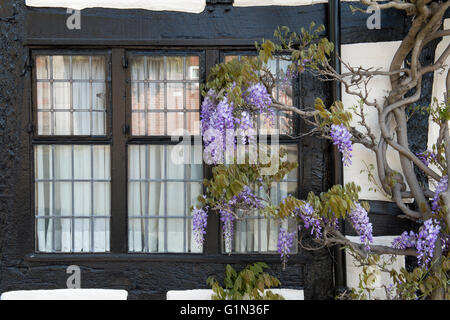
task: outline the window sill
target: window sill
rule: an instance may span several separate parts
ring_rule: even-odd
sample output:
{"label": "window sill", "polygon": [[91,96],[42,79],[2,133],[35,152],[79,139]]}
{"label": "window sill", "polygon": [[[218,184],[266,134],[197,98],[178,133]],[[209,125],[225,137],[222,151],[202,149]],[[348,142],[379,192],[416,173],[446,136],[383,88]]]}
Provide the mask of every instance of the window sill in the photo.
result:
{"label": "window sill", "polygon": [[[190,254],[158,253],[149,254],[137,253],[120,254],[108,253],[35,253],[25,256],[25,261],[30,262],[125,262],[171,262],[202,263],[217,263],[221,264],[236,263],[249,263],[261,261],[268,263],[281,263],[280,258],[278,254],[240,254],[226,255],[228,254],[218,255]],[[292,255],[289,259],[289,263],[307,263],[316,262],[323,259],[323,257],[310,258],[298,255]]]}

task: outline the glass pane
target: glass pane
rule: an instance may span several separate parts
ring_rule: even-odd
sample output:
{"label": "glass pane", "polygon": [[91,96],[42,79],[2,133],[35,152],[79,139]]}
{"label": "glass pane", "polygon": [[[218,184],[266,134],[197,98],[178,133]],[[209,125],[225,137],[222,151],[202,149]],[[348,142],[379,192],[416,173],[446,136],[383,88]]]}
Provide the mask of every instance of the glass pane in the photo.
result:
{"label": "glass pane", "polygon": [[55,126],[54,130],[54,134],[57,135],[70,135],[71,133],[71,113],[69,112],[55,112],[54,115],[54,126]]}
{"label": "glass pane", "polygon": [[129,179],[145,179],[146,175],[146,146],[142,145],[130,145],[128,148],[128,175]]}
{"label": "glass pane", "polygon": [[142,55],[138,57],[133,57],[131,60],[131,79],[134,80],[145,80],[145,76],[144,67],[145,59]]}
{"label": "glass pane", "polygon": [[52,57],[53,61],[53,79],[70,79],[70,56],[54,56]]}
{"label": "glass pane", "polygon": [[94,182],[93,186],[94,190],[93,196],[94,202],[93,214],[96,216],[109,216],[110,212],[110,195],[111,197],[110,190],[110,183],[106,182]]}
{"label": "glass pane", "polygon": [[91,113],[89,112],[74,112],[73,115],[74,119],[73,120],[73,130],[74,128],[73,133],[76,135],[90,135],[90,129],[91,121],[90,117]]}
{"label": "glass pane", "polygon": [[179,129],[184,129],[184,113],[182,112],[170,112],[168,113],[167,114],[167,135],[172,136],[170,135],[178,136],[183,133],[183,132],[184,131]]}
{"label": "glass pane", "polygon": [[70,96],[70,83],[68,82],[57,82],[53,84],[53,105],[54,109],[70,109],[71,105]]}
{"label": "glass pane", "polygon": [[74,219],[74,252],[91,252],[91,224],[89,219]]}
{"label": "glass pane", "polygon": [[92,115],[92,135],[105,135],[106,132],[105,127],[105,112],[93,112]]}
{"label": "glass pane", "polygon": [[93,179],[110,179],[111,175],[110,158],[110,146],[93,146],[93,158],[94,164],[93,162],[94,167],[93,174],[94,174]]}
{"label": "glass pane", "polygon": [[41,135],[50,135],[52,134],[51,130],[52,122],[52,115],[54,115],[50,112],[38,112],[38,134]]}
{"label": "glass pane", "polygon": [[197,56],[189,56],[187,57],[186,58],[186,79],[189,80],[199,80],[199,57]]}
{"label": "glass pane", "polygon": [[96,252],[109,252],[110,250],[110,231],[109,233],[110,227],[110,221],[109,219],[105,219],[95,218],[93,222],[94,224],[94,230],[93,235],[94,233],[94,237],[93,241],[94,245],[93,251]]}
{"label": "glass pane", "polygon": [[188,109],[199,110],[199,103],[200,95],[199,97],[200,92],[198,83],[188,83],[186,89],[186,108]]}
{"label": "glass pane", "polygon": [[148,69],[148,79],[151,80],[163,80],[164,78],[164,58],[160,56],[158,57],[147,57]]}
{"label": "glass pane", "polygon": [[185,219],[167,219],[167,248],[168,252],[184,252],[184,229]]}
{"label": "glass pane", "polygon": [[167,86],[167,109],[183,109],[184,107],[183,88],[183,84],[181,83],[168,83]]}
{"label": "glass pane", "polygon": [[190,135],[199,135],[200,133],[200,116],[198,112],[187,112],[186,115],[186,122],[187,120],[186,127],[187,125],[186,129]]}
{"label": "glass pane", "polygon": [[148,135],[163,135],[165,134],[164,125],[164,114],[162,113],[149,113],[148,116]]}
{"label": "glass pane", "polygon": [[[148,187],[148,216],[165,216],[165,203],[166,199],[165,194],[165,183],[155,182],[149,182]],[[145,192],[144,195],[145,197]]]}
{"label": "glass pane", "polygon": [[89,80],[90,78],[90,60],[89,56],[73,56],[72,59],[73,75],[73,79],[78,80]]}
{"label": "glass pane", "polygon": [[91,72],[93,81],[94,80],[105,80],[106,78],[105,57],[103,56],[92,56],[91,58],[92,68]]}
{"label": "glass pane", "polygon": [[52,147],[48,145],[39,145],[35,147],[35,179],[51,179],[52,175]]}
{"label": "glass pane", "polygon": [[55,179],[72,179],[72,146],[67,145],[58,145],[54,147],[54,159],[55,163],[54,165],[55,175]]}
{"label": "glass pane", "polygon": [[184,179],[185,175],[185,164],[188,156],[187,151],[185,146],[181,145],[171,145],[167,146],[168,152],[168,158],[167,169],[168,179]]}
{"label": "glass pane", "polygon": [[128,182],[128,215],[131,216],[137,217],[146,215],[146,187],[147,183],[143,182]]}
{"label": "glass pane", "polygon": [[90,182],[74,182],[74,216],[91,216],[91,186]]}
{"label": "glass pane", "polygon": [[197,206],[201,204],[198,200],[198,196],[202,196],[202,183],[200,182],[192,182],[186,184],[186,209],[187,215],[190,215],[190,210],[191,206]]}
{"label": "glass pane", "polygon": [[164,85],[159,83],[150,83],[148,88],[148,92],[147,99],[148,109],[164,109],[165,98],[164,97]]}
{"label": "glass pane", "polygon": [[46,82],[38,82],[37,85],[37,108],[40,109],[50,109],[52,108],[51,103],[50,84]]}
{"label": "glass pane", "polygon": [[87,82],[74,82],[73,85],[73,108],[76,109],[84,109],[89,110],[91,105],[90,98],[91,97],[90,92],[90,84]]}
{"label": "glass pane", "polygon": [[86,180],[91,179],[91,146],[75,145],[74,148],[74,179],[82,179]]}
{"label": "glass pane", "polygon": [[156,145],[148,145],[148,152],[146,157],[148,157],[148,177],[151,179],[164,179],[166,170],[169,170],[169,168],[165,168],[165,147]]}
{"label": "glass pane", "polygon": [[72,216],[72,182],[54,182],[55,194],[55,207],[54,216]]}
{"label": "glass pane", "polygon": [[106,88],[105,83],[93,83],[92,86],[92,92],[93,90],[92,97],[92,109],[97,110],[103,110],[105,109],[106,101]]}
{"label": "glass pane", "polygon": [[132,112],[132,135],[145,135],[145,130],[146,126],[145,119],[145,113],[141,112]]}
{"label": "glass pane", "polygon": [[53,213],[53,194],[52,183],[48,182],[36,182],[35,185],[35,210],[36,210],[35,214],[38,216],[51,216]]}
{"label": "glass pane", "polygon": [[145,108],[145,84],[143,83],[132,83],[132,109],[135,110],[144,110]]}
{"label": "glass pane", "polygon": [[72,246],[72,219],[52,219],[53,226],[53,230],[52,241],[54,245],[53,250],[56,252],[71,252]]}
{"label": "glass pane", "polygon": [[167,57],[167,80],[183,80],[183,62],[184,58],[182,57]]}
{"label": "glass pane", "polygon": [[48,56],[37,56],[36,59],[36,78],[39,79],[50,79],[50,57]]}
{"label": "glass pane", "polygon": [[167,191],[168,195],[177,195],[177,200],[175,201],[168,201],[167,204],[167,215],[170,216],[184,216],[185,214],[184,206],[185,204],[184,200],[185,196],[184,183],[182,182],[167,182]]}

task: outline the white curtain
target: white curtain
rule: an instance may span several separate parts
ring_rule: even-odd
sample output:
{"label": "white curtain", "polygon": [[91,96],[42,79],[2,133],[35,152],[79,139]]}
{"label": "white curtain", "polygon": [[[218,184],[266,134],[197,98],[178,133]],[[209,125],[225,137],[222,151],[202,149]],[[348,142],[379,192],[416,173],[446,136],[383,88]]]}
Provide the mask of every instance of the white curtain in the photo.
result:
{"label": "white curtain", "polygon": [[191,147],[182,147],[162,145],[135,145],[128,148],[129,167],[129,194],[128,198],[129,230],[129,251],[134,252],[200,252],[193,240],[189,207],[197,203],[197,198],[201,193],[201,181],[190,181],[194,179],[202,180],[202,166],[179,163],[172,160],[172,155],[176,155],[177,152],[184,149],[187,155],[191,153]]}
{"label": "white curtain", "polygon": [[[35,160],[37,232],[37,250],[44,252],[105,252],[109,251],[110,181],[110,146],[70,145],[53,145],[47,146],[41,145],[35,147]],[[96,218],[97,215],[106,218]]]}

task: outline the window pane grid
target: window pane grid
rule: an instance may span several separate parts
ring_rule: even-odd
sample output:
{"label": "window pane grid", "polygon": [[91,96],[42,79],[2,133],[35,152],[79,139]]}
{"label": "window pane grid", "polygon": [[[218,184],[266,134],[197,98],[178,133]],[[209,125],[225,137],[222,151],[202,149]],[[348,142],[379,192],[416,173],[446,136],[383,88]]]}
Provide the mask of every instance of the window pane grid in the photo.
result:
{"label": "window pane grid", "polygon": [[132,135],[137,136],[166,136],[179,133],[174,132],[179,129],[184,129],[195,135],[199,133],[198,125],[194,122],[199,122],[200,100],[199,80],[198,76],[199,62],[199,56],[135,56],[132,61],[131,79],[132,95]]}
{"label": "window pane grid", "polygon": [[[36,207],[36,250],[42,252],[109,252],[110,194],[110,167],[109,146],[97,145],[40,145],[35,147],[35,185],[36,195],[35,199]],[[85,176],[79,179],[80,174]]]}
{"label": "window pane grid", "polygon": [[[37,56],[37,98],[38,135],[106,135],[106,100],[105,61],[104,56]],[[80,74],[79,78],[75,78],[74,70]],[[45,94],[44,89],[48,87],[49,94]],[[93,74],[94,66],[96,70],[96,78]]]}
{"label": "window pane grid", "polygon": [[[129,166],[129,173],[128,184],[129,188],[128,207],[130,252],[201,252],[201,248],[196,248],[192,235],[192,218],[190,214],[190,207],[197,204],[197,197],[201,194],[202,182],[202,164],[193,164],[195,159],[195,147],[187,146],[182,147],[184,157],[181,163],[173,160],[173,156],[180,146],[162,145],[130,145],[128,150]],[[191,164],[184,160],[189,159]],[[159,178],[154,177],[159,174]]]}
{"label": "window pane grid", "polygon": [[[268,66],[271,70],[275,78],[275,86],[273,90],[272,95],[276,100],[286,104],[289,106],[294,106],[293,101],[293,89],[292,82],[285,79],[284,78],[286,74],[288,64],[279,56],[277,56],[268,61]],[[276,128],[280,134],[290,134],[294,133],[293,113],[281,111],[277,110],[275,113],[274,125],[265,122],[265,115],[257,115],[257,129],[259,133],[267,134],[271,134]],[[242,57],[254,57],[254,55],[245,54],[245,55],[227,55],[225,57],[225,63],[235,59],[241,60]]]}
{"label": "window pane grid", "polygon": [[[286,228],[289,232],[293,232],[297,230],[297,224],[294,218],[287,221],[283,221],[282,225],[272,219],[265,217],[258,209],[242,215],[240,219],[234,222],[234,237],[231,251],[225,250],[225,244],[222,242],[222,249],[224,253],[277,253],[277,246],[278,232],[281,227]],[[274,182],[271,189],[271,199],[272,203],[280,203],[286,196],[291,195],[296,196],[298,183],[298,171],[295,169],[278,182]],[[298,157],[298,152],[297,145],[281,145],[288,150],[287,159],[290,161],[297,161]],[[258,193],[260,197],[266,197],[261,190]],[[297,252],[297,245],[290,251],[293,253]]]}

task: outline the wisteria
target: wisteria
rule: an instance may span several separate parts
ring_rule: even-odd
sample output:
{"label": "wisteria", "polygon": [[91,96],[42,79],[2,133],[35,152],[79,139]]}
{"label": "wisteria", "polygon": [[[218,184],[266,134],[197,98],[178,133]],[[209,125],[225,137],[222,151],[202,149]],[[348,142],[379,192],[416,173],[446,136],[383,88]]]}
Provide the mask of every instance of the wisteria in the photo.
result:
{"label": "wisteria", "polygon": [[200,208],[194,207],[192,213],[192,220],[194,237],[198,247],[202,247],[204,240],[204,235],[206,234],[207,220],[208,215],[207,214],[207,207],[199,209]]}
{"label": "wisteria", "polygon": [[424,164],[428,166],[431,162],[431,161],[435,161],[437,160],[437,156],[434,152],[427,150],[426,151],[419,153],[415,153],[415,154]]}
{"label": "wisteria", "polygon": [[224,97],[219,98],[214,90],[209,90],[202,104],[200,117],[202,133],[204,144],[204,160],[209,164],[215,164],[224,163],[224,153],[228,150],[234,151],[236,144],[235,139],[235,135],[240,136],[242,143],[256,141],[254,134],[254,123],[252,120],[252,113],[263,114],[273,122],[275,112],[270,107],[272,103],[272,99],[265,86],[260,83],[256,83],[243,90],[243,100],[248,106],[250,110],[245,110],[238,112],[236,106],[228,98],[226,93]]}
{"label": "wisteria", "polygon": [[365,244],[365,250],[370,251],[369,243],[373,243],[372,229],[372,225],[369,220],[368,213],[359,203],[356,202],[354,203],[355,207],[350,211],[349,217],[351,221],[354,228],[360,237],[360,241]]}
{"label": "wisteria", "polygon": [[438,221],[435,219],[431,218],[426,220],[421,228],[417,237],[416,247],[419,254],[418,257],[418,262],[420,266],[428,266],[432,260],[434,252],[436,240],[438,239],[440,230],[441,228]]}
{"label": "wisteria", "polygon": [[290,253],[290,251],[293,245],[296,234],[296,232],[289,233],[285,228],[280,228],[278,238],[278,245],[277,243],[278,253],[280,254],[282,262],[284,267],[286,263]]}
{"label": "wisteria", "polygon": [[401,235],[393,240],[392,245],[393,248],[403,250],[410,248],[412,248],[416,246],[417,236],[413,231],[408,232],[404,231]]}
{"label": "wisteria", "polygon": [[351,136],[347,128],[343,124],[339,125],[332,124],[331,128],[330,133],[334,145],[337,145],[338,149],[342,154],[342,161],[345,166],[350,166],[352,163],[351,159],[352,155],[351,153],[353,149],[352,148]]}
{"label": "wisteria", "polygon": [[234,231],[234,225],[235,217],[233,213],[230,209],[225,208],[220,210],[219,209],[220,219],[222,223],[223,236],[225,244],[225,250],[229,253],[232,249],[232,242]]}
{"label": "wisteria", "polygon": [[[311,236],[313,233],[316,239],[318,239],[322,237],[322,229],[321,222],[318,218],[314,217],[314,209],[309,203],[305,203],[304,205],[299,208],[295,209],[295,214],[299,217],[300,217],[303,222],[303,225],[305,229],[310,229]],[[301,228],[301,226],[298,227]]]}
{"label": "wisteria", "polygon": [[432,202],[432,209],[434,213],[440,209],[439,205],[439,201],[440,195],[441,193],[447,190],[448,184],[448,176],[444,176],[438,183],[436,188],[434,196]]}
{"label": "wisteria", "polygon": [[232,198],[228,203],[229,206],[235,205],[241,203],[246,205],[254,209],[262,209],[264,206],[262,202],[253,192],[250,187],[246,186],[245,186],[243,190],[237,195]]}

